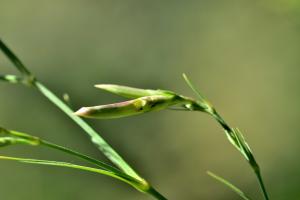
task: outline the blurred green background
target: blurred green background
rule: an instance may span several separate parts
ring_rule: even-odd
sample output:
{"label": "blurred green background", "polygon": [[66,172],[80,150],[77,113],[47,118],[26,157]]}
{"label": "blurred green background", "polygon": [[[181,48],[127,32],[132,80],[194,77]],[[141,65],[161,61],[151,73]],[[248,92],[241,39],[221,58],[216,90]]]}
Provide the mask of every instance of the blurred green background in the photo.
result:
{"label": "blurred green background", "polygon": [[[38,78],[59,95],[68,92],[75,107],[115,102],[123,99],[92,88],[95,83],[112,83],[145,88],[157,88],[174,90],[182,94],[193,95],[180,76],[185,71],[232,126],[237,126],[243,131],[261,166],[266,185],[272,199],[300,199],[299,121],[300,81],[300,0],[282,0],[177,1],[105,0],[57,0],[49,1],[27,0],[23,1],[9,0],[0,0],[0,36],[19,56]],[[210,170],[230,180],[241,188],[254,199],[262,199],[257,182],[249,166],[241,156],[229,143],[218,124],[207,115],[200,113],[162,111],[141,116],[107,121],[88,120],[114,148],[142,175],[171,200],[188,200],[211,199],[219,200],[238,199],[237,195],[206,175],[206,170]],[[4,161],[0,161],[0,177],[1,199],[10,200],[80,200],[85,199],[132,200],[151,199],[119,181],[104,176],[53,167],[35,166]],[[5,127],[30,133],[88,154],[106,160],[91,143],[85,133],[36,91],[22,86],[0,83],[0,124]],[[48,149],[14,146],[1,149],[1,155],[13,155],[23,157],[64,160],[80,163],[79,161]],[[1,73],[17,73],[1,53],[0,58]]]}

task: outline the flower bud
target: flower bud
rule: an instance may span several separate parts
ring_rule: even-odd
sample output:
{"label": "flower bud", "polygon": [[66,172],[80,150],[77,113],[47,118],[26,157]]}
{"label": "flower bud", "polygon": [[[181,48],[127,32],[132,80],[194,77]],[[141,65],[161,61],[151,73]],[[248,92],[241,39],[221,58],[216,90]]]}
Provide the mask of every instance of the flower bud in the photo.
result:
{"label": "flower bud", "polygon": [[158,95],[146,96],[131,100],[122,102],[104,105],[95,106],[91,107],[84,107],[78,110],[75,114],[79,116],[90,118],[105,119],[119,118],[124,117],[136,115],[152,111],[155,111],[165,109],[173,105],[177,104],[182,100],[179,96],[175,95],[167,94],[162,95]]}

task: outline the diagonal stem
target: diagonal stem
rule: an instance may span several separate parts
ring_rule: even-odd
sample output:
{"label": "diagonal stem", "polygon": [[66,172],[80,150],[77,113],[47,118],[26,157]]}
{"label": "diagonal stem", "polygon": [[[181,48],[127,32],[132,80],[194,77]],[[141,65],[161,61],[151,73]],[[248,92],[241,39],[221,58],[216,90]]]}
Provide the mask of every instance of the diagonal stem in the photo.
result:
{"label": "diagonal stem", "polygon": [[165,197],[152,187],[151,186],[147,193],[151,195],[158,200],[167,200],[167,198]]}
{"label": "diagonal stem", "polygon": [[110,159],[113,163],[129,175],[130,175],[138,179],[142,179],[125,161],[104,139],[98,135],[98,133],[87,124],[87,123],[77,116],[73,114],[73,111],[61,100],[53,93],[41,83],[37,81],[35,81],[33,85],[40,92],[49,100],[59,108],[67,115],[87,133],[91,138],[92,142],[96,145],[98,149],[104,153],[106,157]]}
{"label": "diagonal stem", "polygon": [[49,142],[45,140],[40,140],[40,144],[47,147],[64,152],[65,153],[75,156],[84,160],[90,163],[102,168],[110,171],[114,171],[119,170],[101,161],[95,159],[86,155],[80,153],[65,147],[57,145],[53,143]]}
{"label": "diagonal stem", "polygon": [[[144,179],[140,177],[126,161],[105,141],[95,130],[79,117],[73,114],[73,110],[69,107],[53,93],[45,86],[40,82],[38,82],[36,78],[25,66],[21,61],[5,44],[0,37],[0,48],[3,52],[14,65],[17,69],[22,75],[22,79],[20,79],[16,76],[9,77],[1,76],[0,79],[1,80],[11,83],[21,83],[25,85],[33,86],[40,92],[50,101],[60,109],[68,116],[86,132],[90,136],[92,141],[103,154],[120,169],[125,173],[125,176],[130,177],[139,181],[142,185],[144,187],[141,191],[151,195],[159,200],[167,200],[161,194],[149,185]],[[83,159],[87,159],[92,162],[95,161],[87,157],[82,157]],[[45,145],[52,146],[49,142],[48,144],[43,144]],[[59,149],[61,150],[68,151],[65,149]],[[75,156],[75,154],[79,155],[73,152]]]}
{"label": "diagonal stem", "polygon": [[[253,155],[251,154],[246,156],[250,157],[248,159],[248,161],[251,167],[254,171],[257,179],[259,183],[259,185],[262,191],[263,195],[265,199],[265,200],[269,200],[268,194],[265,187],[261,174],[260,168]],[[232,132],[232,128],[230,128],[230,127],[222,117],[214,110],[214,112],[215,113],[211,114],[218,122],[228,134],[232,135],[231,136],[235,134]]]}
{"label": "diagonal stem", "polygon": [[[231,128],[228,124],[216,110],[212,105],[211,103],[206,100],[194,86],[194,85],[188,78],[184,73],[183,76],[185,80],[188,85],[196,94],[199,97],[200,101],[195,101],[194,103],[199,105],[199,107],[194,107],[193,111],[201,111],[206,113],[210,115],[221,125],[225,132],[228,137],[229,141],[239,150],[246,159],[254,171],[257,178],[259,182],[259,185],[263,193],[265,200],[269,200],[268,194],[264,185],[259,166],[255,159],[253,154],[248,144],[247,144],[239,130]],[[204,106],[205,104],[204,109],[198,109],[202,107],[202,103]]]}

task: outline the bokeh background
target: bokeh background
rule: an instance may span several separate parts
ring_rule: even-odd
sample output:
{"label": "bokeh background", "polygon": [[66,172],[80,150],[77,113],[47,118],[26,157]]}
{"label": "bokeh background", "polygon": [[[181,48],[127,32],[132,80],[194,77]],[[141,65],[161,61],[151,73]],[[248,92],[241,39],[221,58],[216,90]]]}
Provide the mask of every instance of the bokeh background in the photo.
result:
{"label": "bokeh background", "polygon": [[[182,94],[194,96],[181,77],[182,72],[186,72],[199,88],[211,101],[230,124],[241,129],[250,144],[261,166],[266,185],[272,199],[300,199],[300,168],[299,151],[300,67],[300,0],[230,0],[194,1],[88,0],[55,0],[49,1],[27,0],[0,0],[0,36],[19,56],[37,77],[60,96],[64,93],[68,93],[75,108],[83,106],[116,102],[124,99],[93,88],[95,83],[113,83],[144,88],[157,88],[174,90]],[[206,175],[206,171],[210,170],[228,179],[240,187],[254,199],[262,199],[257,182],[249,166],[241,156],[229,143],[218,124],[206,114],[199,113],[163,111],[129,118],[99,121],[89,120],[90,124],[142,175],[171,200],[228,199],[239,199],[236,194]],[[35,166],[0,160],[0,177],[1,199],[12,200],[80,200],[85,199],[132,200],[151,199],[119,181],[104,176],[53,167]],[[21,86],[0,83],[0,123],[4,127],[30,133],[77,150],[101,159],[106,160],[91,143],[83,131],[35,90]],[[20,146],[12,146],[1,149],[1,155],[72,161],[77,163],[81,161],[48,149]],[[1,53],[0,58],[1,74],[17,72]]]}

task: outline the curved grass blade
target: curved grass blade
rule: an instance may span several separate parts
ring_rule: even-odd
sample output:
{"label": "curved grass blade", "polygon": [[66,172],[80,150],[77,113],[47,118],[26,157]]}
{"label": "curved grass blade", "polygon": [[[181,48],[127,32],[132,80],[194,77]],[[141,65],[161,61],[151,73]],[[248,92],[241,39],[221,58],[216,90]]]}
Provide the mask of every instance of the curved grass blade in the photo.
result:
{"label": "curved grass blade", "polygon": [[16,131],[8,130],[0,127],[0,134],[5,136],[0,137],[0,147],[17,144],[23,144],[33,146],[43,145],[64,152],[78,157],[88,162],[96,165],[99,169],[69,163],[53,161],[22,158],[9,157],[5,156],[0,156],[0,159],[14,160],[28,163],[37,164],[41,164],[58,166],[67,167],[85,170],[99,173],[107,175],[121,180],[135,187],[139,190],[145,190],[150,186],[146,182],[136,179],[105,163],[87,156],[85,155],[64,147],[51,143],[31,135],[24,133]]}
{"label": "curved grass blade", "polygon": [[229,188],[237,194],[243,199],[246,200],[250,200],[250,199],[244,192],[234,185],[228,181],[221,177],[209,171],[207,171],[207,174],[216,180],[220,182]]}
{"label": "curved grass blade", "polygon": [[40,92],[45,96],[54,104],[59,108],[66,114],[75,122],[91,137],[91,141],[97,146],[99,150],[103,152],[105,156],[109,159],[117,166],[125,172],[134,177],[138,179],[142,179],[125,161],[100,135],[78,116],[74,115],[74,111],[72,110],[64,103],[54,94],[41,83],[37,81],[36,80],[35,85]]}
{"label": "curved grass blade", "polygon": [[101,161],[88,156],[68,148],[52,143],[34,136],[24,133],[16,131],[4,129],[5,128],[0,127],[0,134],[5,135],[1,137],[0,138],[0,147],[2,147],[10,145],[20,144],[34,146],[43,146],[57,150],[77,157],[88,162],[97,166],[103,169],[113,171],[119,171],[116,168]]}
{"label": "curved grass blade", "polygon": [[259,185],[262,191],[264,198],[267,200],[269,199],[268,194],[265,187],[261,174],[259,166],[255,159],[253,154],[249,146],[241,133],[238,129],[231,128],[225,121],[218,113],[214,107],[207,101],[204,98],[187,77],[184,73],[183,76],[185,80],[190,87],[199,97],[202,102],[207,105],[207,110],[204,110],[209,114],[210,114],[223,128],[227,136],[229,141],[235,146],[246,159],[254,171],[257,178],[259,182]]}
{"label": "curved grass blade", "polygon": [[112,171],[90,167],[75,164],[71,163],[55,161],[44,160],[34,159],[24,158],[14,157],[4,156],[0,156],[0,159],[5,160],[17,161],[23,163],[32,164],[43,165],[60,167],[77,169],[79,170],[91,172],[109,176],[116,179],[120,180],[130,185],[139,191],[145,193],[152,195],[154,197],[159,200],[167,200],[166,198],[159,193],[152,187],[144,182],[141,182],[141,181],[130,176],[120,171]]}
{"label": "curved grass blade", "polygon": [[[205,99],[203,95],[201,95],[201,94],[196,88],[186,75],[186,74],[183,73],[183,77],[186,82],[188,85],[192,90],[199,98],[199,102],[198,100],[196,104],[198,104],[199,108],[201,108],[202,109],[197,109],[197,106],[196,107],[196,109],[193,110],[197,110],[204,112],[206,112],[211,114],[214,113],[214,109],[211,103]],[[194,106],[195,106],[195,105],[191,104]]]}
{"label": "curved grass blade", "polygon": [[92,172],[109,176],[117,179],[129,184],[140,191],[145,192],[150,189],[148,187],[146,186],[138,180],[125,174],[120,171],[119,172],[115,171],[110,171],[105,169],[101,169],[79,165],[74,164],[65,162],[54,161],[44,160],[35,159],[21,158],[16,157],[0,156],[0,159],[5,160],[11,160],[20,162],[25,163],[43,165],[53,166],[69,168]]}
{"label": "curved grass blade", "polygon": [[96,145],[99,150],[103,152],[106,157],[122,170],[135,178],[143,180],[130,166],[101,136],[84,121],[80,117],[76,116],[72,110],[61,100],[53,93],[46,87],[41,83],[36,80],[31,73],[23,64],[17,57],[4,43],[0,38],[0,48],[3,52],[10,60],[14,65],[27,79],[31,81],[29,86],[33,86],[47,98],[55,105],[59,108],[67,115],[85,131],[91,138],[92,142]]}
{"label": "curved grass blade", "polygon": [[201,95],[201,94],[192,83],[186,75],[184,72],[182,75],[184,79],[188,85],[194,92],[196,94],[197,94],[200,100],[205,102],[206,101],[203,95]]}

